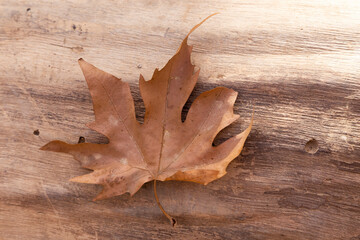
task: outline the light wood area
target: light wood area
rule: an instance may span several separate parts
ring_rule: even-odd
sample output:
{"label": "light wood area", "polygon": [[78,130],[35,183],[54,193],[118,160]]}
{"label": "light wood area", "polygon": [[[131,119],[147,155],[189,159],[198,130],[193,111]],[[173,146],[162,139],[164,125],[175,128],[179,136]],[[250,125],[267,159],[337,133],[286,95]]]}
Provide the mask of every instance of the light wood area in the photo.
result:
{"label": "light wood area", "polygon": [[[278,0],[250,1],[153,1],[149,0],[129,1],[96,1],[92,0],[66,1],[18,1],[0,0],[0,240],[95,239],[343,239],[360,239],[360,2],[355,0],[283,1]],[[126,194],[106,200],[93,202],[92,198],[102,189],[98,186],[68,182],[70,178],[87,173],[70,155],[39,151],[41,146],[54,139],[76,144],[80,136],[93,143],[106,143],[106,138],[86,127],[86,123],[93,121],[92,101],[77,61],[80,57],[129,83],[135,100],[139,120],[145,112],[138,88],[139,73],[149,80],[155,68],[161,68],[175,52],[190,29],[204,18],[214,12],[221,12],[205,23],[190,36],[189,42],[193,47],[193,63],[201,69],[199,81],[184,112],[197,95],[218,86],[229,87],[239,92],[234,111],[242,118],[220,133],[215,144],[245,129],[249,123],[254,108],[255,114],[253,128],[241,155],[230,164],[224,177],[205,186],[193,183],[171,181],[158,183],[158,195],[165,209],[178,220],[178,227],[172,228],[157,206],[153,194],[152,183],[147,183],[132,197]]]}

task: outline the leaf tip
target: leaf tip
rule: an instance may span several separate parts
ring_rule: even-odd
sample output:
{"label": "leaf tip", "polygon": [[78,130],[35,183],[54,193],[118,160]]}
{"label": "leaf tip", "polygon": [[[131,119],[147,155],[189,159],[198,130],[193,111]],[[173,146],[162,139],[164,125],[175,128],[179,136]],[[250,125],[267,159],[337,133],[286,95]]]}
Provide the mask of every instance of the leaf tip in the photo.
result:
{"label": "leaf tip", "polygon": [[94,200],[94,202],[99,200],[103,200],[109,197],[109,196],[104,195],[104,190],[97,195],[97,196],[92,199],[93,202]]}
{"label": "leaf tip", "polygon": [[76,179],[78,177],[75,177],[70,179],[67,181],[73,182],[77,182]]}
{"label": "leaf tip", "polygon": [[39,148],[39,150],[46,151],[47,150],[47,146],[48,144],[45,145]]}
{"label": "leaf tip", "polygon": [[79,58],[78,60],[78,64],[79,64],[82,70],[84,69],[82,68],[88,65],[90,65],[90,64],[86,62],[83,58]]}
{"label": "leaf tip", "polygon": [[68,153],[72,146],[64,142],[58,140],[54,140],[54,141],[49,142],[45,145],[40,148],[40,150],[49,151],[57,152],[61,152]]}
{"label": "leaf tip", "polygon": [[46,151],[54,151],[54,146],[60,141],[52,141],[50,142],[49,142],[43,146],[39,148],[39,150]]}
{"label": "leaf tip", "polygon": [[255,111],[253,108],[252,115],[250,125],[249,127],[252,128],[253,123],[254,119]]}

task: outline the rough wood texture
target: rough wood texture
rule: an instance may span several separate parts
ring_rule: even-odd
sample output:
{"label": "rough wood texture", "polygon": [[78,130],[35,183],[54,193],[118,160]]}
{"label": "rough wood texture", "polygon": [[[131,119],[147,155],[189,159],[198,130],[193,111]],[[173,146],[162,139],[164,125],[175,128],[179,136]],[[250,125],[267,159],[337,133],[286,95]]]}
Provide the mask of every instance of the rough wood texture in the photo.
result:
{"label": "rough wood texture", "polygon": [[[0,132],[0,239],[267,239],[360,239],[360,55],[360,5],[358,1],[213,1],[206,2],[190,1],[61,1],[1,1],[0,6]],[[241,114],[242,119],[221,133],[216,143],[244,129],[249,122],[254,107],[255,123],[242,155],[231,163],[226,176],[206,186],[183,182],[159,182],[158,194],[167,211],[177,217],[180,225],[173,229],[157,207],[153,196],[152,183],[148,183],[133,197],[126,195],[92,203],[91,198],[101,189],[97,186],[72,183],[67,179],[86,173],[70,156],[38,151],[39,147],[53,139],[76,143],[81,135],[89,142],[106,142],[105,138],[84,126],[94,118],[90,96],[77,61],[80,57],[130,83],[136,100],[140,120],[144,111],[137,87],[138,73],[143,73],[148,80],[156,67],[162,67],[174,53],[189,29],[203,18],[216,11],[222,12],[191,35],[189,44],[194,45],[193,61],[201,69],[199,82],[191,100],[201,92],[222,85],[239,91],[235,112]],[[305,152],[305,144],[314,137],[320,148],[315,154],[309,154],[316,146],[308,146]]]}

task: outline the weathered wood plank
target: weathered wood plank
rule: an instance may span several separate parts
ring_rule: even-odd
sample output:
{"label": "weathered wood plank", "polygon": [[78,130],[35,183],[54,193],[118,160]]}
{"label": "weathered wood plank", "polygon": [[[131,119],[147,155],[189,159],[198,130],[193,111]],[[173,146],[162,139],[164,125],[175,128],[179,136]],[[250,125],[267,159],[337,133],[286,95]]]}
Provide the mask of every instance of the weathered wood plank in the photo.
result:
{"label": "weathered wood plank", "polygon": [[[360,238],[360,42],[360,4],[355,1],[234,1],[101,1],[60,1],[56,2],[36,1],[31,2],[21,1],[0,1],[0,222],[0,239],[240,239],[356,239]],[[250,120],[252,109],[255,109],[255,123],[242,155],[231,163],[226,176],[206,186],[183,182],[159,182],[159,195],[163,204],[179,221],[179,227],[172,229],[157,207],[153,198],[152,183],[148,183],[133,197],[126,195],[97,202],[90,201],[101,187],[67,182],[70,178],[87,172],[67,155],[39,151],[38,148],[50,140],[57,139],[75,143],[83,135],[88,142],[103,143],[107,141],[104,137],[86,128],[84,124],[93,120],[92,104],[84,79],[76,62],[81,57],[130,83],[140,121],[144,112],[136,81],[141,72],[148,80],[154,69],[163,66],[176,50],[182,39],[193,25],[214,11],[222,12],[207,22],[190,37],[190,42],[194,47],[193,62],[201,69],[199,82],[185,108],[184,115],[194,98],[201,92],[221,85],[235,89],[240,94],[234,108],[243,118],[220,133],[215,145],[245,128]],[[313,155],[305,151],[305,144],[312,139],[316,139],[320,149]],[[39,135],[32,133],[38,129]]]}

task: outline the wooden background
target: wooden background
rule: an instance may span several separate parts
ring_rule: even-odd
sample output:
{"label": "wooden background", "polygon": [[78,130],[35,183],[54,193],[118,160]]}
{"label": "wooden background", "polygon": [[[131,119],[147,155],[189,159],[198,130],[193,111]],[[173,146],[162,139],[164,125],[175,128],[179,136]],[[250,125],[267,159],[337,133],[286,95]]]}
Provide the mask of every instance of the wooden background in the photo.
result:
{"label": "wooden background", "polygon": [[[239,239],[360,239],[360,1],[346,1],[249,1],[150,1],[97,1],[93,0],[65,1],[46,1],[0,0],[0,239]],[[81,57],[100,68],[117,76],[131,84],[140,120],[144,110],[139,94],[137,82],[140,72],[149,80],[154,68],[163,66],[174,53],[189,30],[202,19],[214,12],[222,12],[208,21],[191,35],[189,43],[194,46],[193,62],[201,69],[200,78],[190,102],[201,92],[217,86],[226,86],[240,92],[234,110],[243,117],[220,134],[217,143],[245,129],[250,120],[252,109],[255,108],[255,122],[243,153],[228,166],[228,175],[206,186],[183,182],[160,182],[158,186],[159,197],[168,212],[178,219],[179,225],[173,229],[157,207],[153,195],[152,183],[148,183],[132,197],[126,195],[96,202],[90,201],[100,190],[99,186],[67,182],[70,178],[86,173],[71,156],[39,151],[39,147],[56,138],[75,144],[82,135],[88,142],[103,143],[107,140],[101,135],[86,128],[84,124],[94,120],[91,99],[77,61]],[[305,143],[314,138],[319,143],[319,149],[314,155],[305,151]],[[39,135],[32,134],[38,129]]]}

